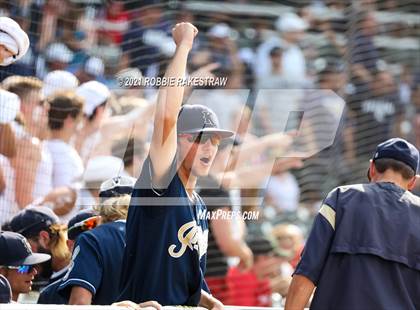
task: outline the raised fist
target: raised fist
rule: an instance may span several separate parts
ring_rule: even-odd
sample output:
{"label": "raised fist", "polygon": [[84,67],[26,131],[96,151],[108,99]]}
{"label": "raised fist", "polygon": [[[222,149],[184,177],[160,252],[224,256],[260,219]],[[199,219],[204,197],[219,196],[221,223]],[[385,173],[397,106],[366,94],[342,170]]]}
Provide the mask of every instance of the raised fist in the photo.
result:
{"label": "raised fist", "polygon": [[190,48],[191,49],[193,44],[194,38],[197,34],[198,32],[197,28],[190,23],[183,22],[175,25],[175,26],[172,30],[172,34],[174,41],[177,46],[184,45]]}

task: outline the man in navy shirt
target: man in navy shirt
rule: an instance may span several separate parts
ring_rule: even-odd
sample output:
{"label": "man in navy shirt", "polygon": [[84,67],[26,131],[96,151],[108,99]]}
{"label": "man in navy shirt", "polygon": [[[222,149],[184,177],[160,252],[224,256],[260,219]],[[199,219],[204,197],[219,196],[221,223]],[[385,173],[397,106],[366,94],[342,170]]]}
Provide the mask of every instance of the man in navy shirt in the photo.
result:
{"label": "man in navy shirt", "polygon": [[[166,86],[160,89],[155,115],[154,128],[149,155],[145,162],[140,176],[133,191],[127,222],[126,246],[123,263],[121,281],[121,298],[139,302],[152,299],[163,305],[201,306],[211,309],[222,309],[222,303],[210,295],[204,279],[207,245],[208,227],[205,219],[200,219],[198,215],[206,210],[203,202],[194,190],[197,177],[207,175],[216,154],[220,140],[234,133],[218,129],[218,121],[214,112],[201,105],[184,105],[181,110],[184,87],[180,84]],[[172,32],[177,49],[165,75],[169,79],[178,80],[184,78],[187,58],[198,30],[190,23],[181,23],[176,25]]]}
{"label": "man in navy shirt", "polygon": [[287,297],[286,310],[304,309],[316,285],[316,289],[311,305],[311,309],[376,309],[409,310],[420,309],[420,265],[418,253],[420,253],[420,198],[410,192],[415,185],[419,163],[419,151],[404,139],[392,138],[378,145],[370,165],[368,173],[370,183],[338,187],[329,193],[320,209],[293,278]]}

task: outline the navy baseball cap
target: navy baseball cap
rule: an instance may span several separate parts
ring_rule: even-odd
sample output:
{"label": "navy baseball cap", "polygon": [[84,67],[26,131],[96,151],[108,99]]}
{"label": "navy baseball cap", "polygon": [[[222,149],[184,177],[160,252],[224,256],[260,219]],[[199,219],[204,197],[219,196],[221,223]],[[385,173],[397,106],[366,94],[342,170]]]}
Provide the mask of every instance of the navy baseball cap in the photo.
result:
{"label": "navy baseball cap", "polygon": [[12,298],[11,288],[9,283],[7,279],[2,275],[0,275],[0,304],[3,303],[10,303]]}
{"label": "navy baseball cap", "polygon": [[59,219],[57,215],[50,209],[44,206],[30,206],[32,207],[27,207],[14,216],[10,222],[10,229],[13,231],[21,234],[27,238],[33,237],[38,235],[40,231],[44,230],[48,231],[48,229],[51,225],[59,223]]}
{"label": "navy baseball cap", "polygon": [[70,219],[68,223],[68,239],[73,240],[75,240],[80,234],[89,229],[85,229],[83,223],[85,220],[96,217],[97,213],[93,210],[85,210],[78,212],[75,216]]}
{"label": "navy baseball cap", "polygon": [[33,253],[29,244],[25,237],[20,234],[13,232],[0,232],[0,253],[2,253],[0,257],[0,266],[13,266],[30,265],[34,265],[42,263],[49,260],[51,256],[47,254]]}
{"label": "navy baseball cap", "polygon": [[133,190],[136,180],[135,178],[127,176],[117,176],[119,177],[114,177],[103,182],[100,187],[99,194],[99,198],[108,198],[117,197],[121,196],[125,194],[131,194]]}
{"label": "navy baseball cap", "polygon": [[183,105],[180,111],[178,116],[177,127],[177,134],[189,133],[193,134],[198,133],[211,133],[218,134],[222,139],[230,137],[234,134],[232,131],[220,129],[219,122],[216,114],[212,110],[205,106],[201,105]]}
{"label": "navy baseball cap", "polygon": [[400,138],[392,138],[378,145],[375,153],[372,160],[374,161],[383,158],[388,158],[396,160],[404,163],[413,169],[416,174],[418,173],[419,161],[419,152],[417,148],[413,145],[405,140]]}

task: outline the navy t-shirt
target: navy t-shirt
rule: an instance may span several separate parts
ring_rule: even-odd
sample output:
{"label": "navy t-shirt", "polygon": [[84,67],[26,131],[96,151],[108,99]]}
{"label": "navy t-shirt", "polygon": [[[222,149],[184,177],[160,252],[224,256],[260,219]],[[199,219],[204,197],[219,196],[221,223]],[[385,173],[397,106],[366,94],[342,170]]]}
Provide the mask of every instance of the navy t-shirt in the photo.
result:
{"label": "navy t-shirt", "polygon": [[168,186],[163,190],[155,191],[152,187],[151,173],[152,169],[150,158],[147,158],[145,162],[140,176],[133,191],[127,221],[126,245],[121,276],[121,294],[118,300],[130,300],[137,303],[149,300],[155,300],[163,305],[176,305],[197,306],[201,296],[201,289],[208,290],[203,275],[205,271],[208,233],[208,227],[205,217],[206,208],[200,197],[195,193],[195,201],[191,202],[176,171],[176,164],[175,160],[168,174]]}
{"label": "navy t-shirt", "polygon": [[118,294],[118,275],[120,274],[123,254],[125,243],[125,221],[121,220],[103,224],[90,231],[85,232],[78,237],[73,252],[72,261],[68,272],[59,287],[59,293],[68,300],[71,292],[71,287],[78,286],[85,288],[92,293],[92,304],[101,305],[109,305],[117,300]]}
{"label": "navy t-shirt", "polygon": [[306,276],[317,286],[310,309],[393,309],[409,310],[420,309],[420,262],[419,258],[420,248],[420,198],[392,183],[383,182],[339,187],[332,191],[325,200],[318,214],[295,273]]}

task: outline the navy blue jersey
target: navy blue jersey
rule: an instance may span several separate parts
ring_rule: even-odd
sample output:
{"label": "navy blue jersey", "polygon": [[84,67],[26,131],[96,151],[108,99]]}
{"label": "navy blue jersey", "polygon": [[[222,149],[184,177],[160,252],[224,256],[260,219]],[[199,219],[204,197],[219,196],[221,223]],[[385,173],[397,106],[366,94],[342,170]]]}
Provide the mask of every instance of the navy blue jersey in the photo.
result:
{"label": "navy blue jersey", "polygon": [[400,309],[408,310],[420,309],[420,262],[419,258],[420,248],[420,198],[394,184],[382,182],[339,187],[328,194],[318,214],[295,273],[303,275],[310,279],[317,287],[310,309]]}
{"label": "navy blue jersey", "polygon": [[118,296],[118,276],[121,271],[121,266],[125,241],[125,221],[122,220],[103,224],[92,230],[82,233],[77,239],[73,253],[71,265],[68,272],[59,287],[59,293],[65,298],[69,299],[72,286],[78,286],[83,287],[92,293],[92,304],[103,305],[108,305],[116,301]]}
{"label": "navy blue jersey", "polygon": [[149,157],[145,162],[140,176],[133,191],[128,215],[126,240],[127,244],[124,255],[121,282],[121,293],[120,300],[130,300],[137,303],[149,300],[155,300],[163,305],[180,305],[197,306],[200,300],[202,288],[208,290],[203,277],[205,271],[208,231],[208,227],[205,218],[200,218],[199,214],[206,211],[205,206],[200,197],[195,193],[195,201],[191,202],[177,173],[175,160],[168,175],[169,185],[163,190],[156,191],[152,189],[151,172],[151,162]]}
{"label": "navy blue jersey", "polygon": [[69,300],[65,298],[60,294],[58,293],[58,289],[68,271],[69,265],[58,272],[54,273],[51,277],[47,286],[42,289],[39,296],[37,303],[40,304],[67,304]]}
{"label": "navy blue jersey", "polygon": [[60,279],[50,284],[41,290],[37,303],[40,304],[68,304],[68,298],[66,298],[61,294],[59,292],[59,287],[62,283],[62,279]]}

